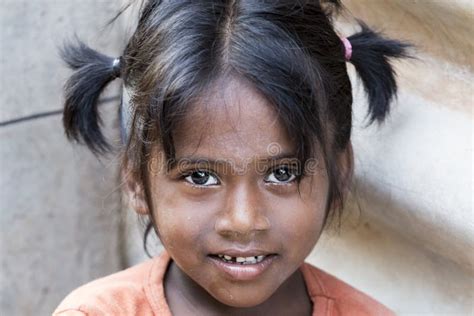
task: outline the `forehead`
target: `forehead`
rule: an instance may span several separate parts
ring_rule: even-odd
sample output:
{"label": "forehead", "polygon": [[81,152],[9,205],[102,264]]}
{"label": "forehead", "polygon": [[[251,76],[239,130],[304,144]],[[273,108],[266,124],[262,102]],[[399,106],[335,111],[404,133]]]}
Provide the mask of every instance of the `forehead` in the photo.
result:
{"label": "forehead", "polygon": [[257,91],[250,83],[242,79],[231,77],[221,79],[212,84],[206,93],[190,106],[189,110],[173,136],[176,150],[176,157],[191,156],[203,156],[211,158],[221,158],[252,159],[256,156],[269,157],[269,147],[278,148],[286,152],[292,152],[294,149],[288,138],[287,130],[281,122],[275,109],[262,94]]}

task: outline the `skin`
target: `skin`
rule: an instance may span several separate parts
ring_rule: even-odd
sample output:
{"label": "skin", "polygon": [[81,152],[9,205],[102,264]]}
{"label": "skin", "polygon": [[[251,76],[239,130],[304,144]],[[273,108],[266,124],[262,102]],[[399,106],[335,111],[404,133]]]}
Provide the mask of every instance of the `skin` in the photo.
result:
{"label": "skin", "polygon": [[[132,197],[132,205],[139,213],[153,216],[163,245],[173,260],[166,273],[165,286],[166,298],[174,315],[264,315],[311,315],[312,307],[301,273],[298,269],[315,245],[321,233],[328,193],[328,183],[323,164],[301,179],[299,186],[296,180],[280,181],[275,176],[275,170],[294,162],[294,146],[278,117],[266,99],[247,82],[234,78],[227,78],[218,82],[206,96],[195,102],[174,135],[177,159],[194,158],[227,161],[223,163],[184,164],[168,172],[159,159],[153,160],[154,165],[150,168],[149,183],[151,195],[151,205],[146,204],[143,190],[135,183],[129,186]],[[212,264],[208,254],[216,254],[227,248],[256,248],[276,255],[275,259],[267,270],[252,281],[232,281]],[[205,185],[196,184],[192,173],[199,170],[204,172]],[[158,147],[152,155],[158,158],[163,157]],[[274,160],[277,155],[284,156]]]}

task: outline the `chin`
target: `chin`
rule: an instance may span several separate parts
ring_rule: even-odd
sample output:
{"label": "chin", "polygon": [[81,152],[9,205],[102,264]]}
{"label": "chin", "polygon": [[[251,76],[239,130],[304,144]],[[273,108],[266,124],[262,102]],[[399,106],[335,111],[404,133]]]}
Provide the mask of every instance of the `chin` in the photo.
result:
{"label": "chin", "polygon": [[270,298],[273,292],[267,294],[262,291],[255,290],[251,291],[245,290],[237,290],[231,291],[223,289],[215,293],[210,293],[213,297],[221,303],[231,307],[242,308],[249,308],[254,307],[263,303]]}

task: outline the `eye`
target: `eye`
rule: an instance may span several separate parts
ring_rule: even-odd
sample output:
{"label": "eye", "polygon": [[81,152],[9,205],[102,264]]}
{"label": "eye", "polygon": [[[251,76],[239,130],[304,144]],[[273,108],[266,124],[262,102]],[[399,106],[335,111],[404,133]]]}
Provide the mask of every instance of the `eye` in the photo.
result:
{"label": "eye", "polygon": [[265,179],[265,182],[272,183],[280,184],[284,184],[289,183],[295,180],[297,177],[294,171],[292,170],[287,166],[283,166],[273,170]]}
{"label": "eye", "polygon": [[208,186],[215,185],[219,184],[219,181],[216,176],[206,171],[201,171],[197,170],[199,171],[194,171],[186,176],[185,176],[184,180],[193,185],[204,186]]}

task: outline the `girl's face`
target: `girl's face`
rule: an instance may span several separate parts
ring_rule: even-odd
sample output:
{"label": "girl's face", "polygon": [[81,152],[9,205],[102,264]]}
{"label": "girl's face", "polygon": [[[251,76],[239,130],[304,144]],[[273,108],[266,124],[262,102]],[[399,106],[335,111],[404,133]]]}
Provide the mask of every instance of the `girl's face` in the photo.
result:
{"label": "girl's face", "polygon": [[299,188],[296,179],[294,145],[268,102],[247,83],[235,78],[214,90],[195,104],[174,136],[178,164],[168,172],[159,158],[163,156],[157,150],[149,168],[150,172],[149,181],[153,216],[163,244],[179,269],[221,303],[237,307],[255,306],[267,300],[299,267],[310,252],[320,236],[328,193],[328,184],[323,165],[311,169],[308,176],[302,178]]}

